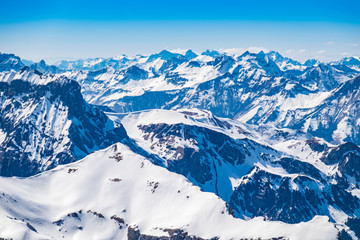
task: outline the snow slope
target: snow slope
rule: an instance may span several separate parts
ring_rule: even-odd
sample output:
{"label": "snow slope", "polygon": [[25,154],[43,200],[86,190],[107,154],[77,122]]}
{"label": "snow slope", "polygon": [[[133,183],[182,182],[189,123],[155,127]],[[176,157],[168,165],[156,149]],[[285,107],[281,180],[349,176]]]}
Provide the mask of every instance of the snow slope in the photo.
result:
{"label": "snow slope", "polygon": [[[191,237],[231,239],[246,238],[335,239],[339,230],[342,238],[351,237],[356,240],[360,235],[357,225],[360,220],[360,154],[358,129],[359,123],[359,57],[353,57],[330,63],[309,60],[303,64],[273,52],[207,51],[199,55],[191,51],[165,51],[148,56],[101,58],[62,62],[52,67],[42,61],[25,68],[19,58],[10,54],[0,54],[0,166],[3,175],[29,176],[56,166],[84,158],[78,162],[57,168],[29,178],[0,178],[0,222],[0,238],[39,239],[57,238],[80,239],[149,239],[153,236],[167,236],[171,239]],[[121,140],[133,150],[121,144],[99,151]],[[124,129],[139,146],[135,146]]]}
{"label": "snow slope", "polygon": [[[179,109],[177,110],[155,110],[133,113],[126,116],[113,113],[108,113],[111,119],[123,124],[129,136],[137,142],[139,146],[151,154],[159,157],[163,161],[155,163],[184,176],[204,191],[214,193],[227,202],[229,211],[239,218],[246,219],[262,216],[269,220],[279,220],[290,223],[306,222],[319,215],[328,216],[341,229],[349,230],[346,223],[350,218],[359,216],[360,200],[356,193],[359,189],[356,180],[360,177],[356,172],[360,169],[355,166],[359,158],[359,150],[351,145],[332,145],[323,140],[314,138],[308,134],[300,134],[290,129],[279,129],[247,125],[230,119],[216,117],[208,111],[193,109]],[[338,162],[331,160],[334,156],[340,158]]]}
{"label": "snow slope", "polygon": [[0,178],[1,193],[0,218],[2,223],[0,227],[0,238],[27,239],[125,239],[129,236],[127,230],[138,229],[143,234],[155,236],[169,236],[169,229],[179,229],[191,235],[208,239],[214,237],[222,239],[256,238],[267,239],[275,237],[282,237],[286,239],[336,239],[337,230],[332,223],[328,222],[327,217],[316,217],[309,222],[297,224],[287,224],[280,222],[263,221],[260,217],[248,221],[236,219],[227,213],[225,203],[212,194],[202,192],[181,176],[154,165],[149,161],[131,151],[122,144],[117,144],[106,149],[91,154],[81,161],[64,166],[60,166],[47,172],[28,178]]}

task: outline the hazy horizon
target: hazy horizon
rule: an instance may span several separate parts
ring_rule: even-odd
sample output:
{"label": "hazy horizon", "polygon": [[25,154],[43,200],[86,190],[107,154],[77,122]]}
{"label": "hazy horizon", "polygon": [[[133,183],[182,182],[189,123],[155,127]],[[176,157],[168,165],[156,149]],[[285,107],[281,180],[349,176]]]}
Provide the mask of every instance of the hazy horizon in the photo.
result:
{"label": "hazy horizon", "polygon": [[251,2],[228,0],[220,2],[211,0],[207,1],[154,1],[150,2],[142,0],[131,2],[105,0],[100,3],[93,1],[49,1],[36,0],[30,2],[22,0],[15,2],[2,2],[2,13],[0,17],[0,52],[15,53],[23,59],[38,61],[42,59],[50,63],[63,59],[82,59],[100,57],[112,57],[123,54],[131,56],[138,54],[148,55],[166,49],[191,49],[197,52],[201,52],[207,49],[224,49],[258,47],[280,52],[284,56],[303,62],[308,59],[315,58],[325,62],[339,59],[348,56],[360,56],[360,16],[357,11],[360,7],[360,2],[347,0],[341,2],[320,0],[315,2],[307,0],[296,3],[279,0],[275,3],[266,1]]}
{"label": "hazy horizon", "polygon": [[[199,51],[192,49],[163,49],[155,52],[151,52],[146,54],[139,53],[135,54],[128,54],[122,53],[109,56],[78,57],[55,57],[33,58],[25,58],[20,55],[15,55],[19,57],[23,60],[30,61],[35,63],[44,60],[48,64],[54,64],[63,60],[68,61],[72,61],[92,59],[101,58],[114,58],[118,57],[122,55],[126,55],[127,57],[131,58],[135,57],[139,55],[147,57],[153,54],[157,54],[163,50],[171,51],[169,52],[184,54],[187,50],[191,50],[199,55],[207,50],[214,50],[232,56],[238,56],[242,54],[246,51],[253,52],[251,53],[256,53],[260,51],[264,51],[266,53],[271,51],[275,51],[279,53],[284,57],[287,57],[300,62],[303,63],[307,60],[314,59],[320,60],[317,58],[306,58],[303,60],[288,56],[289,54],[285,52],[285,53],[277,51],[273,49],[266,49],[262,47],[250,47],[246,48],[242,48],[220,49],[206,49]],[[329,62],[339,60],[346,57],[360,57],[359,55],[339,56],[339,58],[336,58],[325,61],[320,62]],[[0,53],[15,54],[12,52],[0,52]]]}

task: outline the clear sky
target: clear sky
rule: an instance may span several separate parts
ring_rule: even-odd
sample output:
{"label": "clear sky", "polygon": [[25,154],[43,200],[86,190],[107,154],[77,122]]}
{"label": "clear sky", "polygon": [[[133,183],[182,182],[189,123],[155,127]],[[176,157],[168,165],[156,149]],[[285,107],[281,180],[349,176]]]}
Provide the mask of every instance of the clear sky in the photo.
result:
{"label": "clear sky", "polygon": [[54,0],[50,1],[32,0],[0,0],[0,52],[17,53],[21,58],[36,60],[44,59],[50,62],[63,58],[73,59],[78,58],[117,56],[124,53],[129,55],[154,53],[163,49],[171,50],[180,48],[201,51],[208,49],[218,49],[260,47],[278,51],[284,55],[303,61],[309,58],[317,58],[323,61],[338,59],[345,56],[360,55],[360,0],[352,0],[327,1],[319,0],[286,1],[280,0],[221,0],[217,1],[211,0],[204,1],[200,0],[154,0],[150,1],[138,0],[119,1],[109,0],[96,1],[88,0]]}

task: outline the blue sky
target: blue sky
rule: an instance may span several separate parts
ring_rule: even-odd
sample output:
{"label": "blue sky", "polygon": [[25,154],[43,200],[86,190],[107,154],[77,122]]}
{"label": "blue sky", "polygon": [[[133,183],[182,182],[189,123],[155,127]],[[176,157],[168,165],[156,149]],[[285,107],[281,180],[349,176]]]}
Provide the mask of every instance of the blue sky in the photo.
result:
{"label": "blue sky", "polygon": [[284,1],[280,0],[266,1],[258,0],[248,1],[236,0],[209,1],[196,0],[142,1],[144,0],[120,1],[105,0],[99,1],[71,1],[67,0],[41,1],[37,0],[27,1],[22,0],[16,1],[0,0],[0,51],[14,53],[23,58],[36,60],[45,59],[51,62],[63,58],[109,57],[124,53],[129,55],[153,53],[165,49],[190,48],[196,51],[211,49],[261,47],[272,50],[277,50],[284,55],[303,61],[308,58],[318,58],[324,61],[338,59],[344,56],[360,55],[360,0],[326,1]]}

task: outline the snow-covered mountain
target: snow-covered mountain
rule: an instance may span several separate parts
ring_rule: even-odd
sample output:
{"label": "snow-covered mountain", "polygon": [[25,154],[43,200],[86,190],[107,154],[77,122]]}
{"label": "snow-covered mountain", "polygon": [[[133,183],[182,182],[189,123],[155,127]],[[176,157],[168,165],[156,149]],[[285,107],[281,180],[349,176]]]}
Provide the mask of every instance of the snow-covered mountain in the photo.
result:
{"label": "snow-covered mountain", "polygon": [[91,154],[81,161],[64,166],[60,166],[50,171],[25,179],[0,177],[1,194],[0,217],[0,234],[1,238],[26,239],[179,239],[262,239],[314,239],[335,240],[338,232],[332,223],[328,222],[328,217],[319,216],[308,222],[296,224],[287,224],[280,222],[264,221],[262,217],[249,220],[234,219],[228,212],[225,203],[213,194],[203,192],[180,175],[173,173],[155,165],[146,159],[135,153],[122,144],[115,144],[107,149]]}
{"label": "snow-covered mountain", "polygon": [[267,55],[278,65],[280,69],[284,71],[289,70],[302,70],[306,68],[308,66],[301,64],[301,63],[290,58],[284,57],[279,53],[274,51],[270,51]]}
{"label": "snow-covered mountain", "polygon": [[360,57],[356,56],[352,56],[354,57],[346,57],[342,59],[339,61],[335,61],[334,64],[341,64],[349,67],[357,71],[360,71]]}
{"label": "snow-covered mountain", "polygon": [[308,60],[304,62],[304,65],[309,67],[316,66],[321,63],[319,60],[315,59],[308,59]]}
{"label": "snow-covered mountain", "polygon": [[1,53],[0,51],[0,72],[5,71],[15,70],[16,71],[20,70],[24,65],[19,57],[14,55],[15,54],[11,54]]}
{"label": "snow-covered mountain", "polygon": [[54,74],[63,72],[64,71],[60,69],[55,66],[51,65],[47,65],[44,60],[39,61],[41,62],[31,64],[30,67],[33,69],[37,70],[42,73]]}
{"label": "snow-covered mountain", "polygon": [[197,53],[190,50],[178,51],[164,51],[147,56],[101,58],[60,62],[50,67],[43,61],[26,66],[14,55],[2,53],[0,65],[0,168],[2,176],[33,176],[24,178],[0,177],[1,194],[0,217],[0,238],[15,238],[48,239],[52,238],[153,239],[360,239],[360,155],[358,127],[360,68],[357,56],[325,64],[312,59],[303,64],[272,51],[244,52],[235,55],[213,50]]}
{"label": "snow-covered mountain", "polygon": [[[155,110],[153,111],[128,115],[122,121],[130,137],[138,141],[139,145],[145,150],[162,158],[164,162],[159,164],[174,172],[179,173],[190,178],[194,183],[199,186],[205,191],[214,192],[223,199],[228,200],[232,192],[232,184],[229,178],[239,178],[250,170],[253,166],[254,161],[263,161],[263,154],[267,154],[269,158],[278,158],[280,154],[247,138],[241,139],[235,139],[218,130],[226,131],[230,125],[226,122],[221,121],[207,112],[188,110],[182,112],[162,111]],[[210,129],[207,123],[215,124],[218,129]],[[169,122],[165,119],[172,119]],[[194,122],[189,119],[196,119]]]}
{"label": "snow-covered mountain", "polygon": [[259,101],[252,103],[252,107],[247,113],[238,115],[239,120],[255,124],[274,124],[279,127],[287,127],[310,133],[315,136],[323,138],[330,142],[337,144],[347,141],[351,141],[360,145],[360,140],[358,132],[359,118],[358,112],[359,106],[359,84],[360,78],[359,76],[345,82],[338,87],[330,91],[308,94],[299,94],[293,98],[283,98],[281,102],[271,99],[273,105],[269,106]]}
{"label": "snow-covered mountain", "polygon": [[[257,53],[246,52],[237,57],[208,51],[189,60],[182,54],[163,51],[145,58],[137,59],[120,69],[115,68],[110,65],[98,71],[80,71],[76,70],[68,71],[64,75],[79,82],[86,100],[92,104],[106,106],[116,112],[128,112],[159,108],[169,109],[174,108],[197,108],[209,110],[218,116],[227,117],[237,117],[242,121],[259,124],[274,122],[280,126],[287,126],[288,116],[294,110],[301,110],[318,104],[334,90],[360,73],[354,69],[340,63],[318,63],[307,66],[283,57],[279,53],[273,52],[265,53],[261,51]],[[283,65],[289,63],[298,67],[284,69]]]}
{"label": "snow-covered mountain", "polygon": [[[209,112],[193,109],[181,109],[176,111],[156,110],[131,114],[123,117],[111,112],[108,116],[115,121],[121,121],[129,135],[144,149],[152,154],[158,155],[163,162],[155,163],[173,172],[183,175],[204,191],[213,192],[226,202],[229,210],[235,217],[245,219],[261,216],[269,220],[278,220],[290,223],[297,223],[310,220],[319,215],[326,215],[333,222],[346,227],[346,222],[354,216],[359,217],[358,213],[360,209],[359,188],[357,183],[360,179],[358,162],[360,158],[360,148],[353,144],[349,143],[337,146],[332,146],[325,142],[322,143],[315,139],[308,139],[308,136],[301,136],[289,130],[276,136],[277,129],[262,130],[267,134],[261,135],[257,134],[254,128],[229,119],[222,119],[214,116]],[[297,149],[290,151],[280,145],[292,143],[287,147]]]}
{"label": "snow-covered mountain", "polygon": [[0,82],[0,175],[5,176],[29,176],[54,167],[60,164],[64,164],[78,160],[92,152],[106,147],[114,143],[127,139],[126,131],[120,126],[116,126],[97,108],[85,102],[80,92],[80,87],[77,82],[64,77],[60,77],[43,85],[36,85],[21,79],[14,79],[9,82]]}
{"label": "snow-covered mountain", "polygon": [[91,70],[93,71],[100,70],[108,66],[111,66],[115,68],[120,68],[124,65],[126,65],[128,61],[130,61],[127,56],[123,55],[121,55],[114,58],[104,59],[106,58],[97,58],[93,59],[81,60],[68,61],[64,60],[56,63],[53,65],[61,69],[68,70],[76,69],[83,70]]}

